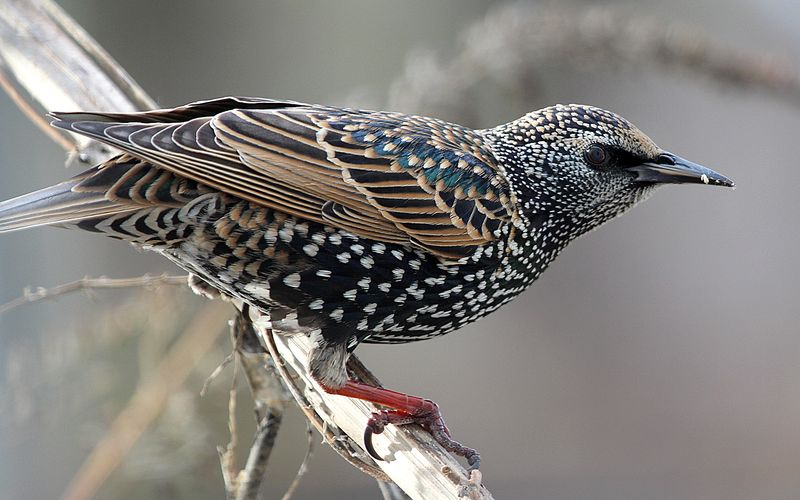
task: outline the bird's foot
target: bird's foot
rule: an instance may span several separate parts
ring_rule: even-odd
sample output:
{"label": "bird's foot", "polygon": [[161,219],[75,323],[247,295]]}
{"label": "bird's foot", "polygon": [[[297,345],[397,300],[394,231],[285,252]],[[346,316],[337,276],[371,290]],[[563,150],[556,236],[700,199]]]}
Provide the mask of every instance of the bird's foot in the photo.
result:
{"label": "bird's foot", "polygon": [[480,469],[480,455],[475,449],[467,447],[452,439],[450,432],[445,423],[438,406],[435,402],[425,399],[422,404],[410,412],[399,410],[384,410],[373,413],[367,424],[364,435],[365,450],[376,460],[383,460],[374,447],[372,441],[372,435],[382,433],[388,424],[403,425],[414,423],[418,424],[427,430],[437,443],[451,453],[464,458],[469,465],[469,471]]}
{"label": "bird's foot", "polygon": [[371,414],[364,435],[365,450],[376,460],[383,460],[374,448],[372,441],[372,435],[382,433],[388,424],[401,425],[416,423],[424,427],[439,444],[452,454],[463,457],[468,463],[470,471],[477,470],[480,465],[480,455],[476,450],[466,447],[452,439],[449,431],[441,415],[438,405],[430,400],[390,390],[380,387],[375,387],[348,379],[342,386],[336,388],[323,386],[325,392],[356,398],[391,408]]}

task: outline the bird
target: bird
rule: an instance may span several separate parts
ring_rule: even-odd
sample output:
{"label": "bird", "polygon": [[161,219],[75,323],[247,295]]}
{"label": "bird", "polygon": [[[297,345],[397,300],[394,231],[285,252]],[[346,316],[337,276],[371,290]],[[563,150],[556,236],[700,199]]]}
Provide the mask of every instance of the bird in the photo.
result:
{"label": "bird", "polygon": [[503,125],[477,130],[429,117],[261,98],[223,97],[170,108],[133,113],[52,112],[54,127],[90,137],[119,150],[117,155],[62,183],[0,203],[0,233],[43,225],[70,228],[106,235],[161,254],[189,272],[193,287],[240,300],[247,307],[268,316],[275,331],[309,336],[313,344],[308,368],[313,378],[329,393],[366,400],[386,408],[373,413],[364,432],[365,449],[378,460],[371,438],[390,424],[420,423],[449,451],[464,458],[472,469],[480,466],[480,453],[453,440],[436,402],[349,380],[345,362],[359,343],[393,344],[424,340],[449,333],[498,309],[529,287],[572,240],[622,214],[666,184],[690,183],[734,187],[734,183],[723,175],[661,149],[633,124],[615,113],[587,105],[555,105],[534,111]]}

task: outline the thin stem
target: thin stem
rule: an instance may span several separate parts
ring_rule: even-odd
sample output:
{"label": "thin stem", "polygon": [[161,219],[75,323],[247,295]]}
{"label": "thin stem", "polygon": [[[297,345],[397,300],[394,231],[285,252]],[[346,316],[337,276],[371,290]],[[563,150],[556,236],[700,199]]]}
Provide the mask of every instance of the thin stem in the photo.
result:
{"label": "thin stem", "polygon": [[23,295],[4,304],[0,305],[0,314],[3,314],[17,307],[31,303],[54,298],[82,290],[130,288],[153,288],[161,286],[185,286],[187,282],[187,275],[171,275],[163,274],[158,276],[144,275],[139,277],[114,279],[101,276],[97,278],[87,277],[71,282],[55,286],[50,288],[38,287],[34,290],[27,288],[23,291]]}

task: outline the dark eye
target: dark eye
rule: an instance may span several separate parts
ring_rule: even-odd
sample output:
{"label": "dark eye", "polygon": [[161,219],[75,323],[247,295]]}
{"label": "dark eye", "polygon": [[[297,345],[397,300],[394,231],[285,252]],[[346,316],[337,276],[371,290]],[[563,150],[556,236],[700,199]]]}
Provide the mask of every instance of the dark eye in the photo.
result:
{"label": "dark eye", "polygon": [[609,152],[602,146],[597,144],[591,144],[584,152],[584,158],[589,165],[596,168],[600,168],[607,167],[610,162],[611,156]]}

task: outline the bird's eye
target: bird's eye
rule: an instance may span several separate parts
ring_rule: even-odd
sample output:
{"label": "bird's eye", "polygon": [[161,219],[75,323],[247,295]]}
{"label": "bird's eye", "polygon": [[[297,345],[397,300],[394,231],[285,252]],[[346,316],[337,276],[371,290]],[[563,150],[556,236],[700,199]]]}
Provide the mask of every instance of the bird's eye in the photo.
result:
{"label": "bird's eye", "polygon": [[602,168],[608,166],[611,155],[603,146],[596,144],[592,144],[584,151],[584,158],[589,165],[596,168]]}

